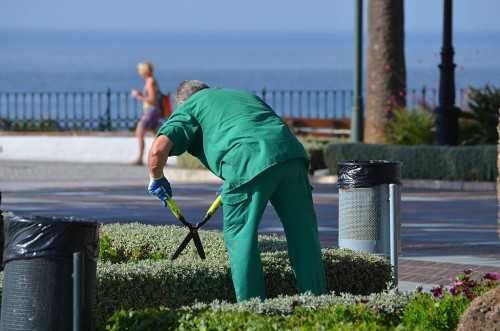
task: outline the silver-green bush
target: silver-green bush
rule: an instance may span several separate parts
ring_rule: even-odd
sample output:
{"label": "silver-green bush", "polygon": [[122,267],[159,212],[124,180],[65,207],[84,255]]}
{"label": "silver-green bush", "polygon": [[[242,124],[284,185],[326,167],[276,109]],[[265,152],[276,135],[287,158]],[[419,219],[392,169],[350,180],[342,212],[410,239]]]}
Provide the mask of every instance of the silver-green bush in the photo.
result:
{"label": "silver-green bush", "polygon": [[[114,250],[122,260],[121,264],[101,261],[98,265],[96,312],[96,325],[103,325],[104,321],[120,308],[138,310],[150,307],[168,306],[172,308],[199,303],[209,303],[215,300],[235,302],[235,296],[232,283],[229,263],[225,251],[222,234],[218,231],[199,231],[207,256],[205,261],[200,260],[193,245],[189,245],[184,253],[174,262],[169,259],[186,234],[186,229],[175,226],[156,226],[136,224],[114,224],[101,226],[101,241],[106,237],[108,250]],[[387,259],[365,253],[329,248],[323,248],[323,254],[329,291],[337,293],[368,294],[383,291],[391,278],[391,266]],[[295,279],[288,259],[285,240],[274,236],[261,236],[259,240],[266,280],[267,296],[271,298],[281,295],[292,295],[297,294]],[[141,260],[145,255],[153,257],[151,259]],[[137,262],[124,262],[128,260]]]}
{"label": "silver-green bush", "polygon": [[[210,305],[214,307],[239,307],[234,305],[235,297],[229,264],[224,246],[222,234],[218,231],[200,231],[200,236],[207,254],[206,260],[200,260],[194,247],[191,243],[177,260],[171,262],[170,258],[186,234],[186,228],[174,226],[156,226],[134,223],[101,225],[100,232],[101,243],[106,242],[100,253],[100,259],[97,265],[96,302],[94,317],[96,328],[101,329],[106,325],[106,321],[116,310],[138,310],[163,306],[174,308],[189,306]],[[363,253],[340,249],[326,248],[322,250],[330,295],[315,298],[307,295],[303,296],[298,295],[294,275],[288,260],[285,239],[274,236],[259,236],[259,242],[266,279],[267,297],[277,299],[258,303],[254,299],[241,307],[264,305],[266,311],[273,310],[284,313],[290,300],[287,296],[294,295],[303,305],[325,305],[321,302],[338,302],[335,293],[349,293],[353,295],[370,295],[369,298],[375,298],[374,294],[385,290],[391,278],[391,267],[389,261],[385,258]],[[3,288],[3,273],[0,273],[0,295]],[[109,261],[114,258],[117,264]]]}

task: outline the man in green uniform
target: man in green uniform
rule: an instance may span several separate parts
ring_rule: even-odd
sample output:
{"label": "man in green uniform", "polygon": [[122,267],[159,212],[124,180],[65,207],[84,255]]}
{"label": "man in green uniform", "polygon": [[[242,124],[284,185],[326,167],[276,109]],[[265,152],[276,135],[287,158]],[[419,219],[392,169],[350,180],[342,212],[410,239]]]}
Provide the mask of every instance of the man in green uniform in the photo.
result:
{"label": "man in green uniform", "polygon": [[207,168],[224,181],[222,196],[224,223],[224,238],[231,266],[233,282],[238,302],[255,297],[266,298],[263,270],[258,245],[258,227],[268,202],[272,204],[284,227],[290,259],[300,293],[309,291],[317,295],[325,294],[327,290],[315,213],[307,170],[309,162],[305,149],[282,120],[266,103],[252,93],[236,90],[209,87],[200,81],[188,80],[180,83],[176,90],[174,97],[177,108],[158,132],[149,152],[150,183],[149,192],[165,202],[172,193],[171,187],[163,172],[168,156],[177,156],[187,151],[199,159]]}

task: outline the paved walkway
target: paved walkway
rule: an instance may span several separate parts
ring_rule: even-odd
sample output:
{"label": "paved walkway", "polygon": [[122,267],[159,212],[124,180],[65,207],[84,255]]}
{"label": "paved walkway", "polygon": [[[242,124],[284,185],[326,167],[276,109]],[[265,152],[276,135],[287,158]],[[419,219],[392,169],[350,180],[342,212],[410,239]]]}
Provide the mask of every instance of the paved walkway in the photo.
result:
{"label": "paved walkway", "polygon": [[[401,218],[402,226],[402,254],[399,259],[399,288],[410,290],[421,284],[427,289],[440,283],[447,284],[448,278],[457,275],[466,268],[472,267],[476,269],[477,275],[488,272],[500,273],[500,238],[498,221],[498,202],[496,192],[490,184],[419,182],[405,182],[402,191]],[[147,166],[130,166],[125,164],[17,161],[0,161],[0,188],[3,194],[2,209],[20,214],[29,214],[53,216],[72,216],[98,220],[104,222],[124,222],[139,221],[152,224],[177,223],[163,208],[157,208],[157,202],[145,191],[149,180]],[[214,198],[214,192],[222,182],[208,171],[189,171],[167,167],[165,171],[174,188],[174,197],[188,219],[194,219],[203,213]],[[338,189],[333,176],[315,176],[310,179],[315,184],[313,193],[319,221],[320,236],[323,246],[338,247]],[[266,234],[273,233],[282,234],[282,228],[273,210],[269,207],[264,216],[260,231]],[[204,228],[222,229],[222,219],[215,217]]]}

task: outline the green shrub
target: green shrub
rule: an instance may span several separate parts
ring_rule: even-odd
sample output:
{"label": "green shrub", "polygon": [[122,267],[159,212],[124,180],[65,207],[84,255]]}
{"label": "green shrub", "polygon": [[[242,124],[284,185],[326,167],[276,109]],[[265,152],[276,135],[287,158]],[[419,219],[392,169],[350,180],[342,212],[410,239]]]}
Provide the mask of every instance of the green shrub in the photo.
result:
{"label": "green shrub", "polygon": [[412,292],[398,292],[394,289],[389,288],[385,291],[367,296],[339,295],[325,295],[316,297],[309,294],[286,296],[265,300],[253,299],[237,304],[216,301],[209,304],[198,303],[188,307],[182,307],[174,310],[163,307],[156,309],[147,309],[142,311],[126,310],[117,311],[108,321],[108,330],[145,330],[152,327],[163,330],[232,329],[287,330],[293,329],[344,330],[455,330],[464,312],[474,298],[498,286],[499,274],[487,273],[478,280],[472,277],[473,269],[465,269],[462,275],[454,278],[447,289],[442,285],[431,289],[430,293],[423,293],[419,290]]}
{"label": "green shrub", "polygon": [[63,131],[57,120],[53,119],[31,119],[29,118],[25,120],[15,119],[14,120],[0,119],[0,130],[10,131],[14,131],[31,132],[29,131],[38,132],[58,132]]}
{"label": "green shrub", "polygon": [[197,311],[203,311],[207,310],[218,311],[249,311],[261,314],[272,315],[279,315],[288,316],[293,314],[296,307],[302,307],[310,309],[318,309],[322,307],[332,307],[340,304],[346,306],[362,302],[366,304],[368,308],[382,312],[390,319],[395,322],[398,322],[404,309],[408,303],[414,296],[414,292],[399,292],[390,287],[382,292],[365,295],[354,295],[346,293],[337,294],[333,293],[327,295],[315,296],[309,293],[297,295],[285,296],[281,296],[264,300],[253,299],[236,304],[232,303],[216,301],[209,304],[197,303],[190,306],[190,309]]}
{"label": "green shrub", "polygon": [[498,140],[498,129],[500,104],[500,90],[486,85],[484,89],[480,89],[470,88],[468,92],[468,102],[469,110],[462,111],[460,114],[459,139],[461,145],[470,145],[497,144]]}
{"label": "green shrub", "polygon": [[[101,248],[97,268],[96,291],[96,304],[94,314],[94,325],[101,330],[110,316],[121,309],[134,311],[163,306],[174,308],[193,305],[199,309],[209,307],[239,307],[260,306],[261,310],[283,312],[291,307],[288,295],[295,295],[292,304],[296,299],[303,307],[321,306],[325,303],[358,302],[361,298],[346,294],[337,296],[332,293],[348,293],[368,296],[370,302],[376,303],[397,314],[401,301],[393,298],[389,299],[382,293],[391,280],[391,266],[386,258],[365,253],[338,249],[326,248],[322,250],[327,277],[328,290],[333,294],[317,297],[310,295],[296,295],[297,291],[294,275],[288,261],[285,241],[275,236],[259,236],[259,242],[265,274],[267,297],[276,299],[250,301],[235,306],[235,297],[229,264],[223,242],[223,235],[217,231],[200,231],[200,236],[207,254],[207,259],[201,262],[193,244],[189,245],[181,256],[175,261],[169,260],[186,234],[186,228],[174,226],[157,226],[137,224],[117,224],[106,224],[100,227]],[[3,285],[3,273],[0,273],[0,293]]]}
{"label": "green shrub", "polygon": [[[341,295],[332,295],[314,296],[310,294],[287,296],[264,300],[254,299],[237,304],[216,301],[209,304],[198,304],[188,307],[182,307],[176,310],[163,307],[156,309],[148,309],[140,311],[124,310],[117,311],[108,321],[108,330],[145,330],[152,325],[159,329],[165,330],[192,329],[202,326],[210,330],[215,329],[238,329],[240,325],[253,326],[260,330],[266,330],[270,328],[274,330],[299,329],[301,325],[306,329],[311,329],[346,330],[358,329],[377,330],[386,330],[393,329],[392,325],[399,323],[402,314],[409,301],[413,298],[414,293],[399,293],[392,288],[385,291],[367,296]],[[247,326],[240,329],[248,329]]]}
{"label": "green shrub", "polygon": [[477,280],[473,276],[473,269],[469,268],[463,270],[463,274],[453,278],[447,288],[442,285],[432,288],[430,294],[422,293],[416,295],[405,310],[402,319],[402,325],[412,330],[416,329],[421,330],[455,330],[464,312],[468,307],[473,299],[498,286],[499,274],[487,273]]}
{"label": "green shrub", "polygon": [[[216,300],[235,302],[235,297],[230,270],[222,235],[219,231],[199,231],[207,256],[206,260],[201,262],[193,245],[188,245],[184,253],[175,261],[169,260],[186,234],[186,228],[174,226],[158,226],[135,224],[110,224],[101,226],[101,237],[105,243],[100,250],[101,261],[98,265],[96,312],[96,325],[100,325],[115,311],[121,308],[139,310],[163,305],[174,308],[199,302],[207,303]],[[338,293],[366,294],[383,291],[391,278],[391,266],[386,258],[364,253],[338,249],[324,248],[322,252],[327,276],[328,290]],[[288,260],[285,240],[274,236],[259,236],[259,243],[265,275],[267,294],[269,298],[297,293],[295,278]]]}
{"label": "green shrub", "polygon": [[308,155],[310,161],[309,172],[311,175],[315,171],[321,169],[327,169],[326,165],[324,161],[324,155],[323,153],[324,147],[335,140],[329,138],[311,137],[304,138],[299,138],[305,149]]}
{"label": "green shrub", "polygon": [[423,145],[413,146],[391,145],[382,145],[358,143],[346,143],[344,144],[329,144],[324,149],[325,162],[331,174],[337,174],[337,166],[340,161],[356,160],[360,161],[369,160],[380,160],[399,161],[403,162],[401,170],[403,179],[429,179],[459,181],[495,181],[498,175],[497,162],[497,145],[461,146],[431,146]]}
{"label": "green shrub", "polygon": [[436,298],[429,294],[424,293],[415,297],[406,308],[402,318],[402,324],[410,330],[455,330],[465,309],[469,306],[470,300],[464,297],[454,296],[447,294],[441,299]]}
{"label": "green shrub", "polygon": [[406,145],[423,145],[425,144],[432,145],[434,140],[434,118],[431,112],[424,108],[416,110],[410,110],[402,108],[395,108],[393,111],[393,119],[387,123],[384,133],[385,142],[389,144]]}
{"label": "green shrub", "polygon": [[313,310],[297,307],[294,314],[290,316],[273,315],[273,316],[244,311],[235,312],[229,311],[212,311],[208,310],[194,313],[190,311],[173,311],[167,308],[141,312],[131,312],[121,311],[112,316],[107,327],[108,330],[189,330],[322,330],[395,330],[394,326],[386,320],[384,315],[373,311],[361,303],[348,306],[340,305]]}

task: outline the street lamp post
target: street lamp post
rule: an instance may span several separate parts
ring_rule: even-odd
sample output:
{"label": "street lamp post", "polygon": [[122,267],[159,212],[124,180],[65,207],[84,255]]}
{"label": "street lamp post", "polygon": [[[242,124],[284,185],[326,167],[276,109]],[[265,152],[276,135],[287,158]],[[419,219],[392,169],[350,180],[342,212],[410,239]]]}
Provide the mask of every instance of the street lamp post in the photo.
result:
{"label": "street lamp post", "polygon": [[354,72],[354,81],[353,102],[351,118],[351,129],[350,142],[363,142],[363,120],[364,122],[363,109],[362,84],[362,33],[363,35],[362,26],[362,17],[363,19],[362,10],[362,0],[356,0],[355,11],[355,43],[354,55],[355,59]]}
{"label": "street lamp post", "polygon": [[440,75],[439,98],[439,104],[435,111],[435,118],[436,128],[434,145],[457,145],[458,141],[458,117],[460,109],[455,106],[455,81],[454,70],[456,66],[453,62],[454,51],[452,43],[452,0],[444,0],[444,13],[443,36],[443,42],[441,54]]}

